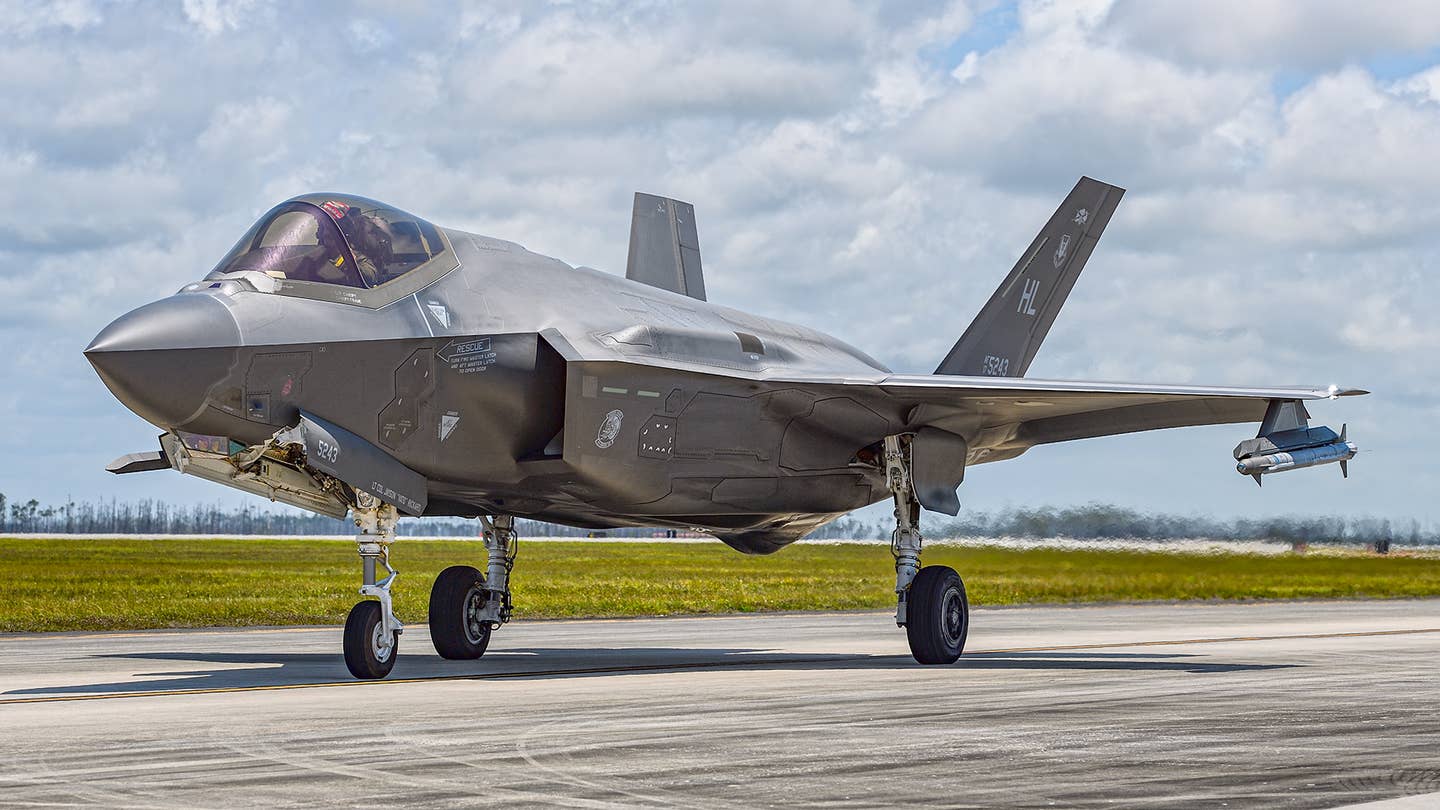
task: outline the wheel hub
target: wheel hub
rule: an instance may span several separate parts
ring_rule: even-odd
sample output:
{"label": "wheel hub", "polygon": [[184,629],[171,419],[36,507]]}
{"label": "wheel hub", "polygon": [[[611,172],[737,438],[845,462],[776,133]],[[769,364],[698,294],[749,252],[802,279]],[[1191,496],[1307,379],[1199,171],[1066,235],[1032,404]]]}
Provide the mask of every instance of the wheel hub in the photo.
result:
{"label": "wheel hub", "polygon": [[376,660],[381,663],[388,661],[394,650],[394,636],[386,632],[383,623],[376,623],[372,635],[372,651]]}
{"label": "wheel hub", "polygon": [[962,600],[958,590],[952,588],[946,590],[942,603],[942,630],[946,640],[951,646],[959,645],[964,623],[964,610]]}
{"label": "wheel hub", "polygon": [[486,595],[484,590],[478,587],[474,587],[469,590],[464,601],[464,627],[467,639],[472,644],[481,644],[485,639],[488,623],[481,618],[486,601]]}

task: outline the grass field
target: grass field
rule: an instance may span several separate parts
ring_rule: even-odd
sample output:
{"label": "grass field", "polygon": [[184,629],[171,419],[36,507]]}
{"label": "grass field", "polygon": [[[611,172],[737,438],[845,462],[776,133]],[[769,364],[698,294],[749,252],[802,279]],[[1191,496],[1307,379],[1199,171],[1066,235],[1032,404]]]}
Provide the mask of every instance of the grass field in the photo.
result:
{"label": "grass field", "polygon": [[[0,632],[252,625],[340,624],[357,597],[360,567],[353,543],[317,540],[0,540],[6,573],[0,581]],[[518,618],[584,617],[892,607],[893,566],[884,545],[798,545],[768,557],[748,557],[716,544],[523,542],[513,582]],[[972,605],[1001,605],[1103,601],[1440,596],[1440,558],[1321,555],[1191,555],[1104,551],[1007,550],[933,544],[926,549],[925,563],[951,565],[965,577]],[[402,573],[396,582],[397,612],[406,622],[424,622],[430,584],[442,567],[484,559],[479,542],[401,540],[394,547],[392,562]]]}

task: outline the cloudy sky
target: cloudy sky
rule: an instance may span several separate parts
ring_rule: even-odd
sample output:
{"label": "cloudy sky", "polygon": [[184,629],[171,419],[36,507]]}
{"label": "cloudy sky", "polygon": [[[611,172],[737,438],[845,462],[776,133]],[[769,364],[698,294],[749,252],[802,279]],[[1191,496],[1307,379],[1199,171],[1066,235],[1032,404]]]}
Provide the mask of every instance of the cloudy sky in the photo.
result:
{"label": "cloudy sky", "polygon": [[1217,0],[1194,2],[841,2],[411,4],[391,2],[0,0],[0,459],[0,491],[15,498],[163,497],[239,503],[241,496],[169,473],[112,478],[101,468],[120,453],[153,448],[156,431],[113,401],[81,356],[84,344],[113,317],[201,276],[263,210],[296,193],[333,189],[379,198],[445,225],[508,238],[569,261],[623,272],[631,194],[642,189],[695,203],[711,300],[821,328],[864,348],[898,371],[930,372],[1077,177],[1087,173],[1130,190],[1029,374],[1038,377],[1230,384],[1350,384],[1374,389],[1375,396],[1314,405],[1317,420],[1348,425],[1363,449],[1346,483],[1333,468],[1273,477],[1262,490],[1234,472],[1230,448],[1254,432],[1234,425],[1040,447],[1018,460],[972,469],[960,494],[969,507],[1109,501],[1146,509],[1250,516],[1315,510],[1440,521],[1440,440],[1436,398],[1440,248],[1440,9],[1431,2]]}

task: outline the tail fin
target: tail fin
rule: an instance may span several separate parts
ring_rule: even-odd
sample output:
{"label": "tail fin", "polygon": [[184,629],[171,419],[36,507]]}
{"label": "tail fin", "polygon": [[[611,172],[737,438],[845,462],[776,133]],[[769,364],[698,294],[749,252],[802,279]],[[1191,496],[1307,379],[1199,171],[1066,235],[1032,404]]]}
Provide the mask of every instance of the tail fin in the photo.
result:
{"label": "tail fin", "polygon": [[936,370],[935,374],[1023,377],[1124,193],[1123,189],[1083,176],[1033,241],[1007,277]]}
{"label": "tail fin", "polygon": [[693,205],[684,202],[637,192],[634,201],[626,275],[629,279],[706,301]]}

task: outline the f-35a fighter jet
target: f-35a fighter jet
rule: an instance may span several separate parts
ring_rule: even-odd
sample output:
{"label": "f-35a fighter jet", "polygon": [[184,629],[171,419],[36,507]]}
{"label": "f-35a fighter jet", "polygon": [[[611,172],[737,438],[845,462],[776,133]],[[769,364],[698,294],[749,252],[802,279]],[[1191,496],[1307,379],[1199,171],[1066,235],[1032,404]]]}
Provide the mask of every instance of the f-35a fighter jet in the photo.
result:
{"label": "f-35a fighter jet", "polygon": [[84,352],[107,386],[132,411],[163,430],[160,451],[126,456],[109,467],[118,473],[169,468],[357,524],[364,585],[343,633],[346,664],[358,678],[384,678],[394,664],[401,624],[391,607],[389,553],[399,515],[474,516],[483,524],[484,564],[448,567],[432,585],[428,621],[433,644],[446,659],[476,659],[512,613],[509,577],[516,559],[516,516],[586,527],[656,526],[707,531],[741,552],[769,555],[852,509],[893,500],[896,616],[919,663],[948,664],[961,655],[969,624],[962,578],[945,566],[921,567],[920,508],[954,515],[967,466],[1015,458],[1035,445],[1152,429],[1264,420],[1260,436],[1236,449],[1237,469],[1252,476],[1353,455],[1347,437],[1309,426],[1302,401],[1365,393],[1348,387],[1234,387],[1030,380],[1025,373],[1120,200],[1123,189],[1082,177],[932,375],[896,374],[860,350],[815,330],[707,302],[694,211],[689,204],[642,193],[635,197],[626,278],[564,263],[500,239],[450,230],[372,200],[341,194],[312,194],[291,199],[266,213],[203,280],[122,316],[102,331]]}

